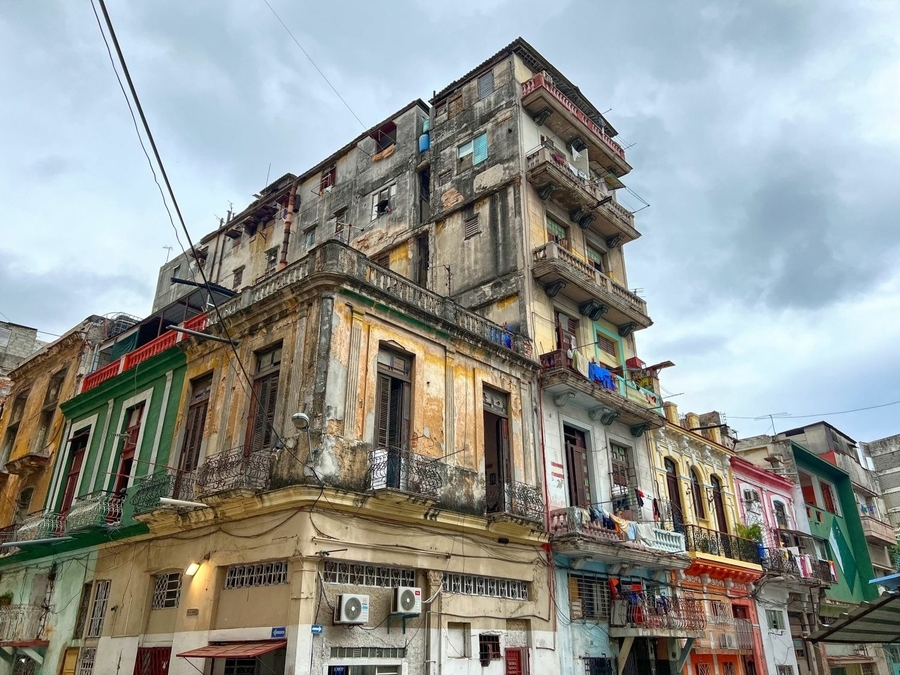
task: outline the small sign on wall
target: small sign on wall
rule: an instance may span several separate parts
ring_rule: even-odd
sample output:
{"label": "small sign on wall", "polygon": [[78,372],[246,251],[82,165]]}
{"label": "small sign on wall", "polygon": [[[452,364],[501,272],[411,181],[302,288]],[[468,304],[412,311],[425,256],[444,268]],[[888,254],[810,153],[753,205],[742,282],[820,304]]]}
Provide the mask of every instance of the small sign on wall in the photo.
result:
{"label": "small sign on wall", "polygon": [[312,624],[311,627],[311,633],[315,635],[318,635],[323,633],[323,625],[317,624]]}
{"label": "small sign on wall", "polygon": [[271,632],[271,639],[281,638],[285,638],[286,634],[286,627],[272,627]]}

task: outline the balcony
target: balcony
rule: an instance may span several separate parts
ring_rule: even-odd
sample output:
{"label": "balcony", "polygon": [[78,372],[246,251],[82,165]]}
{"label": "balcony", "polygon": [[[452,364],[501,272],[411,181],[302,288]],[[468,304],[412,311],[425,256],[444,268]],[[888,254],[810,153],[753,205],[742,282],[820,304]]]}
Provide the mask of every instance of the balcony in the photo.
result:
{"label": "balcony", "polygon": [[489,519],[503,521],[503,520],[543,527],[545,508],[539,487],[517,482],[502,484],[488,485],[485,492],[486,512]]}
{"label": "balcony", "polygon": [[749,655],[753,653],[754,646],[753,635],[753,626],[751,620],[733,618],[718,620],[714,618],[710,621],[709,628],[700,639],[695,642],[694,651],[701,653],[727,653]]}
{"label": "balcony", "polygon": [[547,147],[538,147],[526,156],[527,178],[543,199],[552,199],[566,210],[572,219],[585,229],[589,228],[605,239],[622,237],[626,242],[636,240],[641,234],[635,229],[633,214],[613,200],[612,194],[604,184],[589,180],[573,172],[564,156],[555,150]]}
{"label": "balcony", "polygon": [[36,452],[32,451],[19,455],[8,460],[5,466],[5,472],[25,477],[44,468],[49,464],[50,458],[49,448]]}
{"label": "balcony", "polygon": [[861,519],[864,535],[867,541],[873,544],[883,546],[891,546],[897,543],[897,537],[894,529],[890,524],[868,515],[861,515]]}
{"label": "balcony", "polygon": [[688,551],[708,554],[759,565],[761,563],[760,548],[759,544],[755,541],[690,524],[683,526]]}
{"label": "balcony", "polygon": [[596,380],[591,380],[576,369],[564,349],[540,355],[542,389],[555,397],[558,404],[567,405],[570,401],[590,411],[594,418],[610,423],[616,419],[629,426],[639,435],[646,429],[661,428],[664,424],[661,402],[658,395],[618,376]]}
{"label": "balcony", "polygon": [[441,489],[443,485],[443,462],[397,448],[380,448],[371,452],[369,484],[372,491],[378,493],[393,492],[428,500],[437,500],[440,496]]}
{"label": "balcony", "polygon": [[107,491],[97,491],[77,498],[74,502],[66,515],[65,529],[67,533],[71,533],[96,528],[105,528],[119,525],[122,517],[123,495]]}
{"label": "balcony", "polygon": [[808,555],[796,555],[787,548],[764,548],[761,562],[763,569],[775,575],[781,575],[790,577],[814,584],[822,583],[829,586],[832,582],[831,568],[828,561],[816,560]]}
{"label": "balcony", "polygon": [[194,472],[183,472],[167,467],[148,476],[136,479],[135,484],[131,491],[130,501],[132,505],[134,514],[140,514],[160,508],[160,498],[169,498],[187,501],[192,501],[194,497]]}
{"label": "balcony", "polygon": [[592,303],[596,305],[597,318],[602,317],[619,328],[619,332],[625,336],[626,330],[643,329],[653,324],[648,315],[646,301],[614,281],[585,261],[556,242],[550,242],[533,250],[532,275],[547,291],[551,298],[561,292],[577,304]]}
{"label": "balcony", "polygon": [[50,643],[45,634],[45,624],[48,610],[40,606],[24,604],[0,606],[0,647],[23,647],[46,646]]}
{"label": "balcony", "polygon": [[612,600],[609,637],[650,637],[697,638],[702,636],[707,621],[702,600],[664,595],[649,595],[642,593],[634,593],[630,598]]}
{"label": "balcony", "polygon": [[271,469],[273,454],[266,451],[245,454],[243,446],[215,454],[197,469],[194,487],[196,496],[201,499],[207,497],[236,490],[244,490],[255,492],[266,490],[270,484]]}
{"label": "balcony", "polygon": [[617,176],[623,176],[632,169],[626,160],[624,150],[595,122],[562,93],[544,74],[539,74],[522,84],[521,97],[523,108],[541,124],[545,124],[560,137],[569,141],[576,137],[580,138],[587,144],[590,159],[597,162]]}
{"label": "balcony", "polygon": [[[163,334],[139,348],[126,354],[113,362],[85,377],[81,385],[80,393],[84,393],[108,380],[173,347],[184,338],[186,334],[170,331]],[[195,331],[201,331],[205,328],[207,321],[207,314],[201,314],[183,322],[183,327]]]}
{"label": "balcony", "polygon": [[19,524],[13,539],[19,541],[30,541],[60,537],[65,535],[66,523],[65,516],[50,512],[40,512],[28,515],[20,526]]}
{"label": "balcony", "polygon": [[466,309],[449,298],[437,294],[388,269],[375,264],[360,252],[337,240],[330,240],[311,251],[308,256],[291,264],[249,289],[244,290],[240,296],[220,305],[220,316],[228,317],[247,307],[315,275],[337,276],[355,282],[374,294],[405,305],[404,310],[420,314],[433,323],[469,341],[482,342],[502,351],[515,353],[528,360],[533,359],[533,345],[528,337],[495,323],[476,313]]}
{"label": "balcony", "polygon": [[550,514],[550,533],[554,551],[575,558],[587,558],[600,562],[633,562],[647,569],[686,569],[691,562],[685,555],[685,539],[682,533],[665,531],[650,524],[636,524],[636,537],[630,541],[625,532],[618,529],[612,521],[603,517],[601,512],[595,505],[587,509],[579,507],[569,507],[553,510]]}

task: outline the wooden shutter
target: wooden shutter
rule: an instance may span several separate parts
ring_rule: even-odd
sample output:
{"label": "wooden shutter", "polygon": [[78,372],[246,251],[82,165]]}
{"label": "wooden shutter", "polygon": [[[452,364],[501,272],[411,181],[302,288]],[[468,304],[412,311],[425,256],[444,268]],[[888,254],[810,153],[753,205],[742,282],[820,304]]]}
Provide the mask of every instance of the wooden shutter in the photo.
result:
{"label": "wooden shutter", "polygon": [[185,435],[183,441],[179,466],[180,471],[193,471],[197,466],[208,407],[208,398],[190,406],[188,410]]}
{"label": "wooden shutter", "polygon": [[389,425],[390,411],[391,377],[384,375],[378,375],[378,390],[377,394],[378,404],[378,409],[376,415],[376,440],[379,448],[387,448],[389,445]]}
{"label": "wooden shutter", "polygon": [[61,513],[66,513],[71,506],[75,496],[75,493],[85,452],[85,448],[78,448],[73,454],[63,496],[63,500],[61,506]]}
{"label": "wooden shutter", "polygon": [[272,430],[274,421],[279,377],[278,371],[257,379],[254,385],[253,413],[251,420],[249,447],[248,452],[256,452],[271,446]]}
{"label": "wooden shutter", "polygon": [[63,675],[75,675],[77,670],[79,652],[79,648],[67,648],[64,655],[63,663],[61,673]]}
{"label": "wooden shutter", "polygon": [[575,576],[570,574],[568,577],[568,586],[570,613],[570,618],[574,620],[583,618],[583,606],[581,598],[579,579]]}
{"label": "wooden shutter", "polygon": [[569,473],[568,477],[569,485],[571,506],[587,507],[590,503],[590,492],[589,475],[584,438],[580,433],[567,432],[566,447]]}
{"label": "wooden shutter", "polygon": [[501,481],[505,484],[510,484],[512,480],[512,476],[510,456],[508,419],[504,418],[498,418],[499,436],[499,443],[501,471]]}

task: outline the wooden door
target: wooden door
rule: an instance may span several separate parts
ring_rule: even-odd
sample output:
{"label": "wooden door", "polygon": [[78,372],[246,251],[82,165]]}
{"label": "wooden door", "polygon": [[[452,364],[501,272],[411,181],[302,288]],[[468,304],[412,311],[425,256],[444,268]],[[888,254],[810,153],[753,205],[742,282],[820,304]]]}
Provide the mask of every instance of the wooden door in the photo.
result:
{"label": "wooden door", "polygon": [[140,433],[144,405],[140,404],[129,411],[124,432],[124,437],[113,491],[117,494],[123,494],[127,489],[130,479]]}
{"label": "wooden door", "polygon": [[85,454],[85,447],[80,447],[74,450],[67,475],[60,511],[61,515],[67,513],[71,506],[74,500],[78,481]]}
{"label": "wooden door", "polygon": [[684,532],[684,526],[682,506],[680,491],[678,482],[677,467],[671,459],[665,459],[666,480],[667,492],[670,504],[671,516],[670,515],[673,528],[676,532]]}
{"label": "wooden door", "polygon": [[565,426],[564,430],[568,476],[569,499],[571,506],[586,507],[591,504],[591,493],[585,434],[580,430]]}
{"label": "wooden door", "polygon": [[575,349],[577,345],[576,335],[578,326],[578,321],[561,312],[557,312],[557,349],[566,350]]}
{"label": "wooden door", "polygon": [[138,649],[134,672],[134,675],[167,675],[171,656],[171,647],[142,647]]}

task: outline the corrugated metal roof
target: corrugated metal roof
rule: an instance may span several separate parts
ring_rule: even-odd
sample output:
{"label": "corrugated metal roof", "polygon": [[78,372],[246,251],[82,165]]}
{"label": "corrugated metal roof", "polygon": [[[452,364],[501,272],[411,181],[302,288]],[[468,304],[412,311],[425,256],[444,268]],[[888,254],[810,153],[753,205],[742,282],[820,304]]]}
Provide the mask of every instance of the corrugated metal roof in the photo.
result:
{"label": "corrugated metal roof", "polygon": [[893,591],[884,594],[875,601],[862,603],[853,611],[843,615],[833,624],[811,635],[809,639],[814,642],[847,643],[870,643],[883,644],[900,642],[900,593]]}

